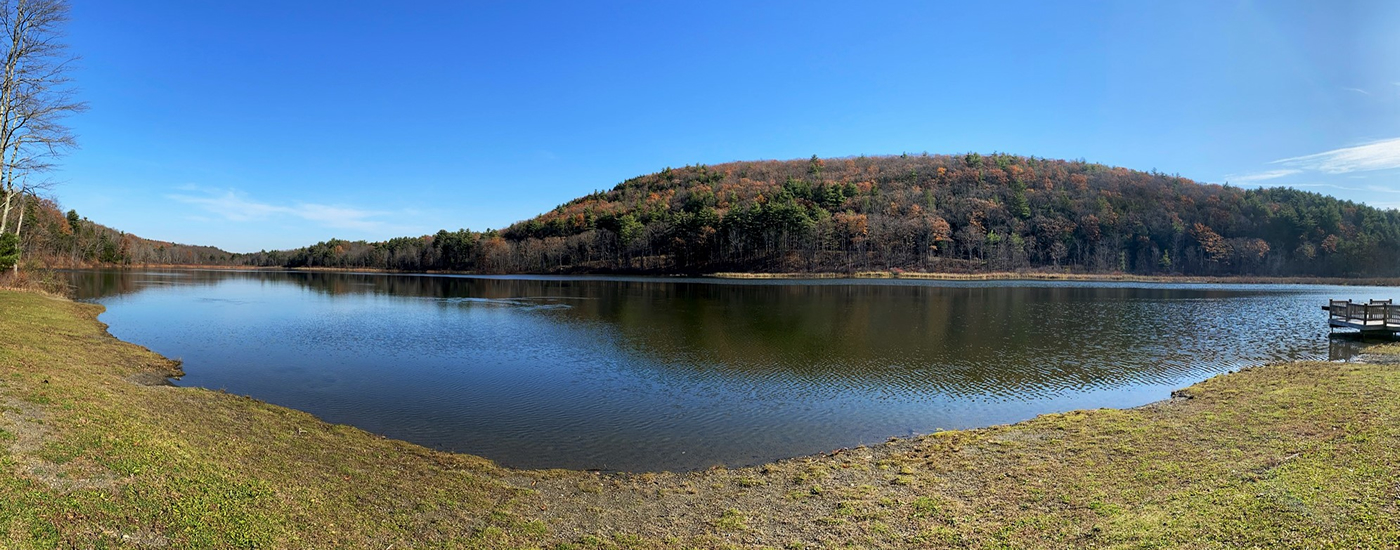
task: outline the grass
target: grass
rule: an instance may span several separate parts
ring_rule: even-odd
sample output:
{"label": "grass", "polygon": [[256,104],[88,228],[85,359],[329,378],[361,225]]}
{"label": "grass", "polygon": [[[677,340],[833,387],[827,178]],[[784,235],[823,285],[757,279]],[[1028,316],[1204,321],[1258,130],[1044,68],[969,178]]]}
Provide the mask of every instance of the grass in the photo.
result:
{"label": "grass", "polygon": [[1372,354],[1384,356],[1400,356],[1400,343],[1389,343],[1385,344],[1379,344],[1368,347],[1366,351]]}
{"label": "grass", "polygon": [[497,522],[488,513],[521,491],[504,482],[493,464],[475,457],[437,453],[345,427],[324,424],[309,415],[244,398],[210,391],[139,385],[128,380],[145,371],[172,371],[176,365],[142,348],[113,340],[93,318],[101,308],[27,293],[0,292],[0,333],[6,334],[0,352],[5,377],[0,383],[0,402],[6,408],[0,428],[16,436],[0,459],[0,540],[13,547],[132,546],[142,542],[183,547],[283,547],[374,544],[381,547],[400,541],[442,542],[470,538]]}
{"label": "grass", "polygon": [[1080,411],[1042,416],[1016,425],[947,432],[748,468],[610,475],[582,472],[509,470],[477,457],[435,452],[250,399],[207,390],[141,385],[142,373],[175,371],[179,366],[140,347],[114,340],[94,318],[101,308],[23,292],[0,293],[0,548],[110,547],[271,548],[331,547],[592,548],[978,548],[1103,547],[1111,548],[1400,547],[1400,364],[1291,363],[1251,369],[1210,379],[1178,393],[1183,397],[1137,409]]}

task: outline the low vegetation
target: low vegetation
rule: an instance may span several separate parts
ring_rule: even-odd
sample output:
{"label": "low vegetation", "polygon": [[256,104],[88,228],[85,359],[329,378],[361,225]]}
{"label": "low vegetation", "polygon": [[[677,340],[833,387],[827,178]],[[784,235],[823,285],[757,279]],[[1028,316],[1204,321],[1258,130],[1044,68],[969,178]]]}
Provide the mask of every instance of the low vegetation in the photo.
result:
{"label": "low vegetation", "polygon": [[342,547],[591,548],[1262,547],[1385,547],[1400,545],[1400,364],[1381,354],[1369,363],[1289,363],[1256,368],[1208,380],[1178,392],[1173,399],[1138,409],[1079,411],[1044,416],[1016,425],[940,433],[747,468],[681,473],[600,474],[585,472],[508,470],[480,458],[439,452],[322,422],[306,414],[215,391],[159,385],[178,365],[143,348],[113,339],[94,318],[102,308],[21,291],[0,293],[0,547]]}

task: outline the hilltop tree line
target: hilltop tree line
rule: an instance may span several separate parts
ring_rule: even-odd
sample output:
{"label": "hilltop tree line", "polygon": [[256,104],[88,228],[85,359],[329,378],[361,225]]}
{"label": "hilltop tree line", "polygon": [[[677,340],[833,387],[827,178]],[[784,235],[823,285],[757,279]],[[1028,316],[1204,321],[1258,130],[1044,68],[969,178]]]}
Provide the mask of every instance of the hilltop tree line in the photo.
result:
{"label": "hilltop tree line", "polygon": [[445,270],[492,273],[609,272],[693,273],[727,271],[759,272],[901,270],[974,272],[1036,269],[1154,274],[1217,275],[1400,276],[1400,214],[1313,193],[1281,188],[1253,190],[1201,184],[1177,176],[1074,161],[973,153],[959,156],[929,155],[744,162],[663,170],[569,202],[535,218],[498,230],[461,230],[375,242],[333,240],[300,249],[237,255],[232,262],[259,266],[370,268],[416,271]]}
{"label": "hilltop tree line", "polygon": [[748,162],[669,169],[625,181],[609,191],[591,193],[536,217],[499,230],[461,230],[375,242],[332,240],[299,249],[236,254],[212,248],[145,240],[88,221],[45,200],[33,200],[26,207],[25,249],[48,265],[202,265],[312,267],[494,273],[571,273],[848,272],[890,270],[961,272],[1043,270],[1100,273],[1281,276],[1400,276],[1400,213],[1291,189],[1246,189],[1197,183],[1177,176],[1083,162],[973,153],[959,156],[928,155]]}

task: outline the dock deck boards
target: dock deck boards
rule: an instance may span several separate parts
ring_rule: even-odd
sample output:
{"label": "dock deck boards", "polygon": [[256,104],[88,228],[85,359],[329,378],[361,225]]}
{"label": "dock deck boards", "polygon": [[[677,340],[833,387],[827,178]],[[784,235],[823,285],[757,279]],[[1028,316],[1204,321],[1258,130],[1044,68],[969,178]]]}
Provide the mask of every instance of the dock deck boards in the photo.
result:
{"label": "dock deck boards", "polygon": [[1400,333],[1400,305],[1393,305],[1390,300],[1378,301],[1374,300],[1368,303],[1355,303],[1348,300],[1331,300],[1323,309],[1328,312],[1329,326],[1333,328],[1346,328],[1359,330],[1363,332],[1381,332]]}

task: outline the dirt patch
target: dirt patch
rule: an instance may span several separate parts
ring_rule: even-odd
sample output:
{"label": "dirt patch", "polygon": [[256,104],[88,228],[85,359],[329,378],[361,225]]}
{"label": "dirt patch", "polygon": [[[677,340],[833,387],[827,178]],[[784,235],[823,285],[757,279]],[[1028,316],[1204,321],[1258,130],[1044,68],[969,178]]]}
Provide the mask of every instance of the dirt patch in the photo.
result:
{"label": "dirt patch", "polygon": [[181,378],[185,374],[181,368],[182,362],[178,360],[167,360],[167,364],[163,365],[157,365],[158,369],[139,372],[126,377],[127,381],[138,385],[147,386],[174,386],[172,380]]}
{"label": "dirt patch", "polygon": [[0,428],[14,436],[8,446],[9,454],[14,461],[18,476],[39,481],[51,489],[61,494],[79,490],[114,490],[118,484],[116,476],[104,468],[89,461],[81,461],[60,465],[41,457],[44,446],[48,440],[49,430],[45,423],[46,415],[42,407],[5,394],[5,386],[0,385]]}
{"label": "dirt patch", "polygon": [[1363,354],[1359,359],[1363,362],[1372,364],[1391,365],[1400,365],[1400,355],[1392,354]]}

